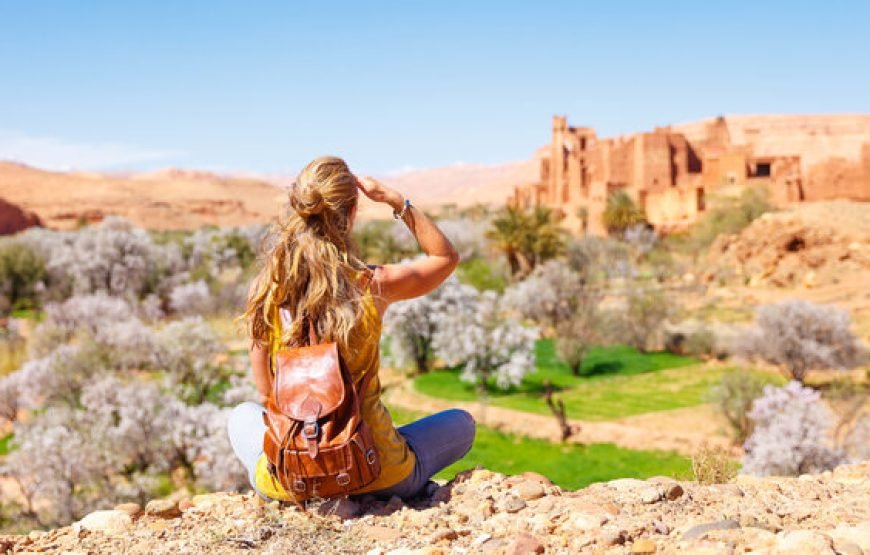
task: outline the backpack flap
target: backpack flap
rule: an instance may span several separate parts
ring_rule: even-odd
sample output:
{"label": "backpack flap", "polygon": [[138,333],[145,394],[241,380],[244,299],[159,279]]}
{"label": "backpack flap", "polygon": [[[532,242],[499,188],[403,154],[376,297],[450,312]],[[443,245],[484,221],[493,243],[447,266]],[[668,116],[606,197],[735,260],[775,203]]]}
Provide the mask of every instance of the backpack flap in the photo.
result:
{"label": "backpack flap", "polygon": [[302,423],[302,434],[307,439],[309,455],[313,458],[317,456],[317,441],[320,433],[318,420],[336,410],[344,401],[346,393],[338,350],[336,343],[326,343],[310,346],[279,350],[276,356],[276,369],[274,385],[274,396],[277,407],[283,414]]}

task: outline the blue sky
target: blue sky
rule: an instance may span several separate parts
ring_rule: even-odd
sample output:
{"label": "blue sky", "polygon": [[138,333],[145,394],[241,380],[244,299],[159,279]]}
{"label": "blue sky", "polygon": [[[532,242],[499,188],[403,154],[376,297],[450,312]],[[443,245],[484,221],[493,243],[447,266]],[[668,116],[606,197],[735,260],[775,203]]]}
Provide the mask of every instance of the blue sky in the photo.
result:
{"label": "blue sky", "polygon": [[366,2],[84,1],[0,0],[0,156],[47,167],[122,170],[173,166],[229,171],[292,173],[314,156],[327,153],[344,156],[357,172],[382,173],[408,167],[429,168],[460,162],[491,163],[529,158],[536,147],[549,141],[550,115],[564,112],[573,124],[594,126],[602,136],[728,113],[823,113],[870,112],[870,2],[617,1],[595,2],[432,1]]}

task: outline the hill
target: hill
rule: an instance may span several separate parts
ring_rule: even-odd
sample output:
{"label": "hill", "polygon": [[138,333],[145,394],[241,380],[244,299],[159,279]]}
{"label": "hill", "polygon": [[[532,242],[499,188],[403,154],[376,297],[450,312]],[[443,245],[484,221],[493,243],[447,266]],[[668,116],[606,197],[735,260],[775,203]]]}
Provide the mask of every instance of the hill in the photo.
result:
{"label": "hill", "polygon": [[371,499],[324,503],[308,512],[274,502],[266,504],[252,494],[207,494],[175,502],[166,500],[149,503],[144,510],[131,503],[91,514],[69,527],[22,536],[0,536],[0,549],[13,552],[124,553],[322,553],[413,554],[480,553],[667,553],[676,551],[702,554],[723,554],[743,552],[822,554],[859,554],[870,550],[870,464],[865,463],[798,478],[756,478],[741,476],[731,483],[712,486],[657,477],[646,481],[623,479],[593,485],[577,491],[562,491],[542,476],[530,473],[508,477],[485,470],[466,471],[428,495],[407,504],[396,498],[386,502]]}
{"label": "hill", "polygon": [[151,229],[190,229],[210,224],[230,226],[266,222],[278,214],[286,194],[279,188],[263,181],[181,170],[168,170],[150,174],[124,175],[47,171],[9,162],[0,162],[0,197],[38,216],[46,226],[62,229],[73,228],[81,222],[99,221],[107,215],[118,215],[128,218],[137,225]]}

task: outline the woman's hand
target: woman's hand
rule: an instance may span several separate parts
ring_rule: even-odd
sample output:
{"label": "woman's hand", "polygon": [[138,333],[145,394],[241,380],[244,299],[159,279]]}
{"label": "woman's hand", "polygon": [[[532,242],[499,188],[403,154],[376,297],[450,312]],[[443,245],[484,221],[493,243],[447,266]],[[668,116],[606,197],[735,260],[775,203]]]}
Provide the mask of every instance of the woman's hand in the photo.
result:
{"label": "woman's hand", "polygon": [[384,203],[389,205],[396,211],[400,210],[404,203],[404,199],[402,195],[393,189],[388,187],[379,181],[369,176],[357,177],[357,186],[368,198],[375,202]]}

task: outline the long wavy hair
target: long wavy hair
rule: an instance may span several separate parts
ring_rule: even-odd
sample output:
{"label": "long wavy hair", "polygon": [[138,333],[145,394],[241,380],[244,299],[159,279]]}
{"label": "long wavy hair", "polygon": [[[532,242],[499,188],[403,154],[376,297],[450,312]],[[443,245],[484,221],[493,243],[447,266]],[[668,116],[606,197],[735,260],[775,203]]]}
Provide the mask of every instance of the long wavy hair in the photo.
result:
{"label": "long wavy hair", "polygon": [[351,331],[364,312],[358,274],[367,268],[359,258],[351,234],[351,215],[358,199],[357,181],[342,159],[335,157],[321,157],[312,161],[300,172],[289,194],[289,207],[285,217],[272,228],[264,244],[265,258],[262,269],[251,285],[244,314],[252,340],[260,346],[269,345],[279,308],[287,308],[292,316],[292,323],[281,326],[280,344],[294,346],[308,344],[308,322],[313,323],[320,341],[335,341],[343,352],[347,351]]}

